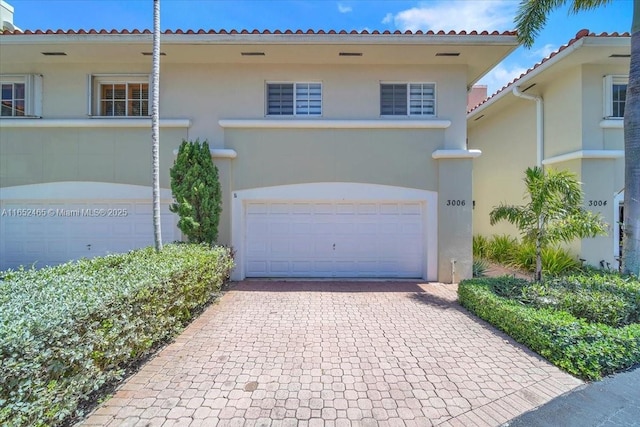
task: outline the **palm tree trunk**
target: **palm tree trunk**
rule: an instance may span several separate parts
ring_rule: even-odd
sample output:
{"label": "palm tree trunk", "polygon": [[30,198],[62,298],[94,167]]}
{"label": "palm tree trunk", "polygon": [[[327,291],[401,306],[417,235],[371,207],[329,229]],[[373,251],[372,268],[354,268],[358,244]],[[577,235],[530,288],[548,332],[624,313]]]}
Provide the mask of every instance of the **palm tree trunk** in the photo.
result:
{"label": "palm tree trunk", "polygon": [[536,282],[541,282],[542,280],[542,257],[541,250],[542,252],[541,243],[539,239],[536,242],[536,265],[535,276],[534,278]]}
{"label": "palm tree trunk", "polygon": [[153,190],[153,221],[155,248],[158,252],[162,250],[160,206],[159,162],[159,102],[160,46],[160,0],[154,0],[153,20],[154,30],[153,28],[152,77],[151,83],[152,89],[152,106],[151,110],[152,118],[152,156]]}
{"label": "palm tree trunk", "polygon": [[640,275],[640,0],[634,0],[634,11],[632,27],[630,68],[626,99],[624,123],[625,157],[625,189],[624,212],[624,232],[625,238],[623,244],[623,272]]}

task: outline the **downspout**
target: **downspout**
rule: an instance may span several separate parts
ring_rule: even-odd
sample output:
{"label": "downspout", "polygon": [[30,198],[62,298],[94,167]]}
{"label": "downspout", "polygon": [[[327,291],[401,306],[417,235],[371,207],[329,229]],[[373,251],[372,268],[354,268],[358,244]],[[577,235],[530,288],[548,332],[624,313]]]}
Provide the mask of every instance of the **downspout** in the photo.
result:
{"label": "downspout", "polygon": [[543,101],[542,97],[529,95],[521,92],[518,86],[515,86],[512,91],[513,94],[518,97],[536,102],[536,141],[537,163],[537,167],[542,167],[542,162],[544,158],[544,134],[543,111]]}

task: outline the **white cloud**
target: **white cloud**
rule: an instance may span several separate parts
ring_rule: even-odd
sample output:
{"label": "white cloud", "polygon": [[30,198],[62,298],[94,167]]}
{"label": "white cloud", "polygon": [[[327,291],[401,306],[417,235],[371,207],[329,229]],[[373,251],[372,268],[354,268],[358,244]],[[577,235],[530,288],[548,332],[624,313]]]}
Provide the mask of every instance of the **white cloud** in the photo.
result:
{"label": "white cloud", "polygon": [[402,11],[394,15],[388,13],[381,23],[389,23],[393,20],[394,25],[403,31],[430,30],[436,31],[441,30],[470,31],[475,30],[479,31],[508,30],[514,28],[513,18],[518,3],[510,0],[489,0],[422,2],[416,7]]}
{"label": "white cloud", "polygon": [[542,47],[538,49],[531,51],[529,56],[535,58],[536,60],[540,60],[547,57],[548,56],[553,52],[557,50],[559,48],[555,45],[551,44],[547,44]]}
{"label": "white cloud", "polygon": [[394,19],[394,15],[391,13],[387,13],[381,22],[384,24],[388,24],[392,23]]}
{"label": "white cloud", "polygon": [[488,85],[488,95],[490,96],[527,71],[527,69],[517,64],[511,65],[506,65],[503,62],[495,67],[479,81],[476,83],[479,85]]}
{"label": "white cloud", "polygon": [[342,4],[343,3],[338,3],[337,5],[339,13],[348,13],[352,11],[352,7]]}

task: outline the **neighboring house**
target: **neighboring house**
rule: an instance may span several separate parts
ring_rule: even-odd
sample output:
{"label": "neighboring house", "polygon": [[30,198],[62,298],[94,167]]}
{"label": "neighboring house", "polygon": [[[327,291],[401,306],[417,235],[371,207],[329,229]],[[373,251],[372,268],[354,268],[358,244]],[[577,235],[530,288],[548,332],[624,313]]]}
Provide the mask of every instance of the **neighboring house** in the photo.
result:
{"label": "neighboring house", "polygon": [[475,206],[473,216],[475,234],[488,235],[507,233],[517,236],[517,230],[508,223],[489,225],[489,212],[502,202],[509,204],[522,204],[525,190],[523,181],[525,169],[530,166],[542,165],[574,172],[583,184],[586,208],[601,215],[610,226],[609,236],[576,241],[571,247],[578,257],[593,265],[615,268],[620,251],[621,238],[620,227],[624,185],[624,149],[623,126],[624,106],[630,58],[630,34],[594,34],[582,29],[571,41],[474,109],[467,116],[469,149],[481,149],[483,156],[474,162],[473,183]]}
{"label": "neighboring house", "polygon": [[[164,241],[179,239],[175,216],[167,211],[171,199],[169,171],[182,138],[208,140],[219,171],[224,198],[219,243],[233,246],[237,265],[232,278],[257,277],[407,277],[446,282],[471,276],[472,161],[479,153],[467,150],[466,109],[468,88],[517,47],[514,33],[313,32],[177,31],[162,34],[160,150]],[[2,117],[0,121],[0,253],[1,269],[29,263],[45,264],[152,244],[151,193],[151,149],[149,109],[150,32],[85,31],[7,32],[0,36],[0,79],[2,86]]]}

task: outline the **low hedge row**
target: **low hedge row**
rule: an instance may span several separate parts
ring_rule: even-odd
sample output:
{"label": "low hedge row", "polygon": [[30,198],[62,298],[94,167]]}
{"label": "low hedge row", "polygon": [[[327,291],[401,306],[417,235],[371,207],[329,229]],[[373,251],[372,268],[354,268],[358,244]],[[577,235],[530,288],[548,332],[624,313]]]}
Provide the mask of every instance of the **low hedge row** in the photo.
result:
{"label": "low hedge row", "polygon": [[459,284],[458,291],[459,301],[464,307],[501,330],[566,371],[587,380],[594,380],[640,363],[640,324],[636,323],[617,328],[599,323],[590,323],[567,312],[553,309],[527,306],[518,301],[502,296],[496,295],[495,291],[509,293],[521,288],[523,282],[508,278],[482,278],[463,281]]}
{"label": "low hedge row", "polygon": [[547,280],[543,283],[529,285],[524,295],[526,300],[540,307],[549,307],[569,312],[578,318],[582,318],[592,323],[602,323],[615,327],[620,327],[635,323],[640,323],[640,281],[630,277],[622,277],[617,274],[602,272],[594,272],[588,275],[584,274],[558,277]]}
{"label": "low hedge row", "polygon": [[175,244],[167,245],[161,253],[149,248],[36,270],[4,271],[0,275],[0,315],[0,425],[14,426],[55,425],[80,413],[79,406],[94,392],[106,384],[121,378],[126,368],[150,354],[154,346],[177,334],[197,311],[213,299],[234,266],[230,250],[199,245]]}

